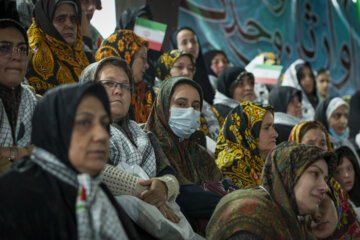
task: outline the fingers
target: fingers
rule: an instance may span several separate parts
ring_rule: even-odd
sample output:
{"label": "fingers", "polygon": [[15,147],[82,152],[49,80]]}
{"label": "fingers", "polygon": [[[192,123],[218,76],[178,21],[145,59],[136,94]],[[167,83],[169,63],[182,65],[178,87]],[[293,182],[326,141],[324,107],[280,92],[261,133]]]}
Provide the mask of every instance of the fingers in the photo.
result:
{"label": "fingers", "polygon": [[172,222],[177,223],[179,223],[181,219],[165,204],[161,205],[163,206],[158,207],[159,211],[161,212],[163,216]]}
{"label": "fingers", "polygon": [[151,185],[151,184],[153,180],[151,179],[148,180],[140,181],[138,183],[143,186],[147,186]]}

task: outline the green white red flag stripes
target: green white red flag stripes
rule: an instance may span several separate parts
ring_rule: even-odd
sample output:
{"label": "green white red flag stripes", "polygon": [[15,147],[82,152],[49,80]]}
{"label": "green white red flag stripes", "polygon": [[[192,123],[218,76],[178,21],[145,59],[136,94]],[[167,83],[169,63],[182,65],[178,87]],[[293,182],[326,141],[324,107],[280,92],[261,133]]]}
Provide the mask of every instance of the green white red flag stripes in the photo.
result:
{"label": "green white red flag stripes", "polygon": [[149,48],[155,50],[160,51],[165,34],[167,26],[168,25],[157,22],[141,18],[137,18],[135,23],[134,32],[143,38],[149,41]]}
{"label": "green white red flag stripes", "polygon": [[254,75],[255,79],[255,83],[273,84],[277,84],[277,81],[281,73],[281,71],[283,67],[280,65],[273,65],[261,64],[257,64],[259,65],[255,65],[252,71],[252,72]]}

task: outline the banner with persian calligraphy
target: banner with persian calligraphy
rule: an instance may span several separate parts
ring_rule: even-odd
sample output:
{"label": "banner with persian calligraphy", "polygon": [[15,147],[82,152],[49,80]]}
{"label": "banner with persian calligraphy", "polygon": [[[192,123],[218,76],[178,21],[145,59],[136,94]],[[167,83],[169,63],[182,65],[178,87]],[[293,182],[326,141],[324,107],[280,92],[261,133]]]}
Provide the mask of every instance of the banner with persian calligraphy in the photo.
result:
{"label": "banner with persian calligraphy", "polygon": [[203,0],[182,0],[179,12],[179,26],[188,26],[194,29],[198,35],[203,53],[212,49],[223,49],[234,66],[244,66],[261,52],[273,52],[278,56],[284,72],[290,64],[300,57],[309,62],[314,70],[325,68],[329,69],[332,80],[331,95],[345,95],[352,94],[355,90],[360,89],[360,25],[358,20],[356,4],[350,0],[321,0],[315,1],[301,0]]}

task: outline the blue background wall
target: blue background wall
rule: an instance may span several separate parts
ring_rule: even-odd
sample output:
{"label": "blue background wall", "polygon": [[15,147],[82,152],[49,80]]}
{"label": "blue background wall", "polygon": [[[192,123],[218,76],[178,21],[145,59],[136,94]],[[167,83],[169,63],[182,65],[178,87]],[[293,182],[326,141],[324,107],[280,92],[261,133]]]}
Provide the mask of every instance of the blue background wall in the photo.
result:
{"label": "blue background wall", "polygon": [[314,70],[324,67],[329,68],[332,79],[331,95],[343,95],[352,94],[355,90],[360,89],[360,82],[359,23],[357,14],[356,3],[350,0],[318,0],[314,1],[296,0],[200,0],[183,0],[180,5],[179,16],[179,26],[191,26],[197,33],[204,53],[211,49],[220,49],[224,50],[234,65],[244,66],[260,52],[274,52],[280,60],[280,64],[284,66],[283,71],[296,59],[301,58],[309,62]]}

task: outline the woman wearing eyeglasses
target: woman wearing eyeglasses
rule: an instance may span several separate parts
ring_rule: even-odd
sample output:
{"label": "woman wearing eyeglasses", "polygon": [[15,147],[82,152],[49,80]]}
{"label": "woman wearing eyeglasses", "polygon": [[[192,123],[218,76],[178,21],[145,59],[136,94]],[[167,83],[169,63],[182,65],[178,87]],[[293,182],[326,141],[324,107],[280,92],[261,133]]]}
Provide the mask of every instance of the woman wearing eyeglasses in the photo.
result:
{"label": "woman wearing eyeglasses", "polygon": [[148,42],[130,30],[119,30],[103,41],[95,56],[96,62],[107,57],[115,56],[120,57],[125,60],[130,67],[131,73],[135,83],[133,91],[129,116],[130,118],[138,123],[145,123],[151,111],[154,97],[154,93],[151,86],[148,85],[143,79],[144,73],[149,67],[147,60]]}
{"label": "woman wearing eyeglasses", "polygon": [[26,155],[30,155],[33,147],[27,146],[30,144],[31,130],[32,128],[31,121],[34,109],[37,102],[35,95],[28,88],[21,84],[27,70],[28,56],[28,40],[26,32],[22,26],[16,21],[8,19],[1,19],[0,22],[0,173],[6,170],[15,161]]}
{"label": "woman wearing eyeglasses", "polygon": [[[110,151],[108,164],[105,164],[103,180],[102,180],[121,203],[123,197],[130,198],[132,203],[138,204],[136,209],[140,213],[138,220],[145,219],[149,219],[142,216],[147,214],[152,208],[156,207],[167,220],[159,216],[158,210],[147,216],[152,220],[143,224],[135,221],[151,234],[160,239],[168,239],[167,233],[172,236],[172,239],[191,239],[194,233],[182,213],[174,208],[169,208],[175,204],[175,200],[179,193],[179,185],[174,175],[176,174],[175,170],[171,167],[168,159],[162,150],[158,139],[150,132],[144,132],[135,121],[129,119],[128,112],[131,101],[132,91],[134,84],[130,69],[125,61],[117,57],[108,57],[90,65],[84,70],[81,76],[81,81],[100,81],[105,88],[109,98],[112,123],[110,127]],[[125,208],[133,212],[134,207],[126,200],[127,207]],[[159,236],[163,233],[163,237]]]}

